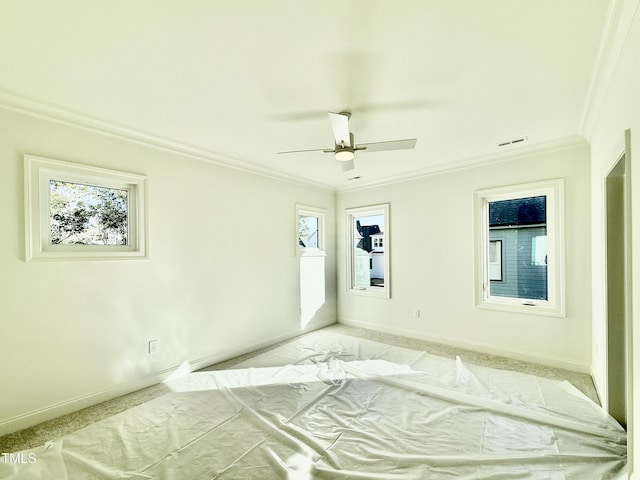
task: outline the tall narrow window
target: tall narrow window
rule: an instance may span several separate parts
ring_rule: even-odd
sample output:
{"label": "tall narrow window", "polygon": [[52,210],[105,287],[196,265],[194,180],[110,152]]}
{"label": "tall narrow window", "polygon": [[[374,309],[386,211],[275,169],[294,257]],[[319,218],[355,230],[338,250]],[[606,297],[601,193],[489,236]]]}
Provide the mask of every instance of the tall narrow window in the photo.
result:
{"label": "tall narrow window", "polygon": [[564,315],[563,289],[562,224],[562,180],[552,181],[480,191],[476,192],[477,270],[476,298],[478,306],[553,315]]}
{"label": "tall narrow window", "polygon": [[350,209],[346,210],[347,243],[347,257],[348,261],[347,270],[348,292],[358,294],[390,298],[389,243],[389,204]]}
{"label": "tall narrow window", "polygon": [[300,205],[296,205],[296,245],[299,250],[314,249],[324,251],[326,247],[324,234],[325,224],[325,216],[326,210],[308,206]]}
{"label": "tall narrow window", "polygon": [[[497,241],[504,242],[505,246],[506,269],[505,276],[499,282],[489,277],[489,296],[511,297],[521,299],[548,300],[548,284],[547,265],[545,259],[547,255],[546,249],[541,249],[544,243],[536,240],[546,239],[547,229],[546,196],[541,196],[492,201],[488,201],[488,227],[490,251],[489,264],[491,268],[491,243]],[[534,247],[538,246],[537,252]]]}
{"label": "tall narrow window", "polygon": [[26,242],[26,259],[106,259],[146,257],[145,198],[145,188],[146,180],[143,176],[25,155]]}

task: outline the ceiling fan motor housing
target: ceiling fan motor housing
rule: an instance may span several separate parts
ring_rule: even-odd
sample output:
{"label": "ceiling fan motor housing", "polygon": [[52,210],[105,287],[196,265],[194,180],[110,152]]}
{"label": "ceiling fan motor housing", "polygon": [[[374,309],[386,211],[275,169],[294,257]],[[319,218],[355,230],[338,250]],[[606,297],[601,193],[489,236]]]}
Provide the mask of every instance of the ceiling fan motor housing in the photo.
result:
{"label": "ceiling fan motor housing", "polygon": [[334,150],[335,159],[339,161],[348,161],[353,160],[354,156],[354,136],[351,132],[349,133],[350,139],[350,145],[345,145],[344,142],[335,145],[335,152]]}

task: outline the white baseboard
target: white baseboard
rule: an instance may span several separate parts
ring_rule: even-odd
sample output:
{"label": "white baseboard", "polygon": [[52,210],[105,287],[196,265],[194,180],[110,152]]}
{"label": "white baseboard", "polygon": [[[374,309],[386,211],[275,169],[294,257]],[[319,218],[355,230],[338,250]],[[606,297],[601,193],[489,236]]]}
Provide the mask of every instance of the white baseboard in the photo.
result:
{"label": "white baseboard", "polygon": [[[258,342],[241,347],[221,352],[198,359],[190,361],[191,371],[193,371],[251,352],[295,337],[305,333],[332,325],[337,323],[336,319],[329,320],[310,322],[305,328],[292,330]],[[173,367],[172,371],[176,369],[178,367]]]}
{"label": "white baseboard", "polygon": [[[181,364],[102,390],[75,397],[71,399],[28,412],[0,421],[0,437],[79,410],[162,382],[184,364]],[[297,336],[305,333],[337,323],[336,319],[313,322],[302,329],[294,329],[245,346],[228,350],[197,359],[188,362],[190,370],[194,371],[213,364],[218,363]]]}
{"label": "white baseboard", "polygon": [[120,396],[148,387],[161,382],[173,372],[175,368],[170,368],[165,370],[148,375],[102,390],[79,396],[35,410],[31,411],[0,421],[0,436],[9,434],[41,423]]}
{"label": "white baseboard", "polygon": [[429,334],[414,330],[384,325],[358,320],[346,318],[340,318],[337,323],[355,327],[364,328],[389,334],[413,338],[417,339],[480,352],[534,363],[552,367],[565,369],[580,373],[591,374],[591,365],[586,363],[579,362],[564,358],[538,354],[531,352],[501,347],[493,345],[459,339],[446,336]]}

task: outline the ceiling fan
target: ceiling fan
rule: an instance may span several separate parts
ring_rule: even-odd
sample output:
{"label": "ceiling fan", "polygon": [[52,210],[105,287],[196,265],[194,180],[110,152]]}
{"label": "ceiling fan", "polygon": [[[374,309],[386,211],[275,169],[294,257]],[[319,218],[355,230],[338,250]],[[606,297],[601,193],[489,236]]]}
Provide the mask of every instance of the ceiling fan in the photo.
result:
{"label": "ceiling fan", "polygon": [[354,135],[350,131],[349,124],[350,112],[342,112],[338,113],[328,112],[330,122],[334,137],[335,144],[333,149],[319,149],[301,150],[278,152],[278,154],[282,154],[297,153],[319,151],[326,153],[333,153],[336,160],[339,161],[343,171],[347,171],[354,168],[354,162],[353,162],[355,151],[366,151],[370,152],[375,151],[407,149],[411,149],[415,147],[417,138],[358,144],[354,144]]}

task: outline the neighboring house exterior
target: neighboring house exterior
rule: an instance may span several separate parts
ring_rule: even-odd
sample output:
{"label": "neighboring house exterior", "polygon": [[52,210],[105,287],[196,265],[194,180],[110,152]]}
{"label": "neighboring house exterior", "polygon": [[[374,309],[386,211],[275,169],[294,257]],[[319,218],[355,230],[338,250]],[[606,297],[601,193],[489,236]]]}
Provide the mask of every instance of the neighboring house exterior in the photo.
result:
{"label": "neighboring house exterior", "polygon": [[356,285],[367,286],[384,286],[385,273],[384,268],[385,263],[384,256],[384,234],[380,229],[378,225],[361,225],[359,221],[356,224],[357,233],[356,238],[358,241],[355,251],[355,257]]}
{"label": "neighboring house exterior", "polygon": [[385,242],[384,240],[384,232],[379,232],[379,233],[371,235],[371,241],[373,250],[370,252],[371,262],[371,268],[370,273],[371,279],[375,279],[376,282],[384,282],[385,275],[384,268],[385,264],[384,257],[385,252],[384,247]]}
{"label": "neighboring house exterior", "polygon": [[547,269],[547,259],[546,196],[491,202],[489,206],[489,235],[490,295],[537,300],[548,300]]}

